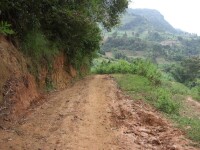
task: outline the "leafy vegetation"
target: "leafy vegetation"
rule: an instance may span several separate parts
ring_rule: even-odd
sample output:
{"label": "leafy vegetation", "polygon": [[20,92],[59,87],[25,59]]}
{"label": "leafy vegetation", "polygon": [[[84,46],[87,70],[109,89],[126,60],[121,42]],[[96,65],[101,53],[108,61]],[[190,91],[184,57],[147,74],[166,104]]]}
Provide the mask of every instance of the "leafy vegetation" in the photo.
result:
{"label": "leafy vegetation", "polygon": [[163,88],[158,89],[156,92],[155,90],[156,96],[157,101],[155,105],[159,110],[160,110],[168,114],[178,114],[179,112],[180,104],[177,102],[173,100],[172,99],[172,92],[167,90]]}
{"label": "leafy vegetation", "polygon": [[164,71],[168,72],[168,73],[172,74],[172,75],[176,81],[183,83],[188,86],[188,87],[193,88],[198,90],[200,86],[199,80],[200,76],[200,58],[198,57],[189,57],[191,58],[187,58],[181,61],[171,65],[165,66]]}
{"label": "leafy vegetation", "polygon": [[11,24],[6,23],[8,22],[2,21],[0,23],[0,34],[7,35],[11,35],[15,33],[11,28]]}
{"label": "leafy vegetation", "polygon": [[[54,43],[51,45],[57,46],[57,49],[62,50],[70,57],[73,62],[78,56],[80,52],[84,57],[80,57],[78,61],[82,62],[85,56],[86,56],[90,59],[92,53],[98,49],[99,49],[99,43],[101,39],[99,25],[99,23],[103,25],[107,30],[119,23],[119,17],[121,13],[123,13],[128,4],[128,0],[124,0],[110,1],[108,4],[106,0],[79,1],[62,1],[58,0],[54,1],[49,0],[37,1],[31,1],[17,0],[19,1],[11,0],[6,0],[0,3],[1,16],[0,19],[6,21],[3,23],[10,22],[4,25],[6,27],[10,27],[10,23],[12,25],[12,29],[17,32],[17,36],[24,44],[25,42],[35,38],[36,34],[32,33],[38,30],[40,35],[37,35],[37,38],[43,38],[42,42],[38,44],[43,47],[46,47],[47,42],[50,43]],[[32,51],[37,51],[36,54],[42,50],[37,50],[39,45],[35,42],[35,46],[33,41],[30,46],[33,46],[31,50],[26,44],[25,47],[27,47],[26,51],[30,51],[25,54],[31,54]],[[43,43],[45,45],[40,45]]]}
{"label": "leafy vegetation", "polygon": [[113,62],[109,61],[108,62],[104,61],[98,65],[97,65],[93,68],[93,72],[95,73],[104,74],[109,74],[120,73],[125,74],[127,73],[132,74],[136,74],[141,75],[148,78],[150,82],[154,85],[159,85],[161,82],[161,72],[157,69],[158,68],[149,61],[146,61],[141,59],[137,59],[129,63],[129,62],[122,60]]}
{"label": "leafy vegetation", "polygon": [[51,44],[45,36],[41,31],[33,30],[28,33],[24,39],[25,39],[23,43],[21,44],[23,45],[22,49],[24,53],[25,54],[34,58],[34,61],[38,62],[44,58],[48,60],[48,61],[52,60],[51,56],[52,58],[56,53],[57,55],[58,50],[56,46]]}

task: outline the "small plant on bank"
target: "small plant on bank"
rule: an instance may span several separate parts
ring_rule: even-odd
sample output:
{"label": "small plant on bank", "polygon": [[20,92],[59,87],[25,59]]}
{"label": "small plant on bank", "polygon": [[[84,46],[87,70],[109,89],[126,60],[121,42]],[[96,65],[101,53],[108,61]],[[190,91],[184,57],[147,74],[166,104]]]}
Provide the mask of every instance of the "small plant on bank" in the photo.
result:
{"label": "small plant on bank", "polygon": [[180,104],[177,102],[173,100],[172,101],[172,96],[170,92],[169,92],[165,89],[160,88],[160,90],[159,88],[156,92],[156,95],[157,99],[155,103],[156,108],[160,109],[159,110],[164,112],[168,114],[179,114],[179,112]]}
{"label": "small plant on bank", "polygon": [[12,29],[11,27],[11,23],[10,25],[9,23],[5,21],[1,21],[0,24],[0,34],[7,35],[11,35],[15,33]]}

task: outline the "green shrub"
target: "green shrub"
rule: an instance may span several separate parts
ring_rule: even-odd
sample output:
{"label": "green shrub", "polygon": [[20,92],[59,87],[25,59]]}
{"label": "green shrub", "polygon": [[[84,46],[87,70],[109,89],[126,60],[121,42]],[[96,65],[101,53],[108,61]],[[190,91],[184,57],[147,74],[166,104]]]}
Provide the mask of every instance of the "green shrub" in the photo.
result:
{"label": "green shrub", "polygon": [[58,50],[56,46],[51,44],[42,32],[38,30],[34,30],[30,32],[25,36],[23,44],[22,49],[25,54],[29,56],[34,60],[39,63],[42,58],[43,58],[50,61],[53,57],[56,53],[57,55]]}
{"label": "green shrub", "polygon": [[195,86],[197,87],[193,87],[191,90],[191,94],[193,98],[199,101],[200,101],[200,86]]}
{"label": "green shrub", "polygon": [[0,34],[7,35],[11,35],[15,33],[11,28],[11,24],[10,24],[5,21],[1,21],[0,24]]}
{"label": "green shrub", "polygon": [[110,62],[110,61],[108,62],[104,61],[99,64],[100,65],[95,66],[95,67],[93,71],[95,72],[93,73],[105,74],[109,74],[120,73],[124,74],[122,73],[130,73],[132,71],[132,67],[131,67],[130,63],[127,63],[129,62],[122,60],[118,60],[120,61]]}
{"label": "green shrub", "polygon": [[94,68],[92,69],[94,73],[105,74],[109,74],[120,73],[124,74],[128,73],[131,74],[135,74],[140,75],[145,77],[154,85],[160,85],[161,83],[161,73],[155,65],[148,61],[140,59],[137,59],[131,62],[128,62],[124,60],[121,60],[113,62],[107,61],[109,62],[104,61],[102,62],[98,65],[94,66]]}
{"label": "green shrub", "polygon": [[178,114],[179,112],[180,104],[173,100],[172,101],[172,96],[170,92],[169,92],[164,89],[159,89],[156,91],[156,95],[157,99],[155,103],[155,106],[160,110],[168,114]]}
{"label": "green shrub", "polygon": [[160,85],[161,83],[161,75],[162,75],[161,73],[155,65],[149,61],[147,60],[137,59],[134,61],[133,62],[135,65],[136,70],[136,74],[137,74],[147,77],[151,82],[152,83],[155,85]]}

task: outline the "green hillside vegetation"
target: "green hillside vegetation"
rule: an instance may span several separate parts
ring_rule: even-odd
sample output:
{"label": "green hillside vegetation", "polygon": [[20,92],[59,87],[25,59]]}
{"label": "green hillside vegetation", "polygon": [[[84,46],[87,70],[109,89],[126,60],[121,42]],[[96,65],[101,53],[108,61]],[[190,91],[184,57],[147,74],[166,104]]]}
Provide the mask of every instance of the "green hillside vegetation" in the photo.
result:
{"label": "green hillside vegetation", "polygon": [[125,15],[121,18],[122,22],[120,26],[116,28],[110,33],[104,31],[105,40],[101,48],[101,52],[109,52],[113,54],[114,58],[119,59],[124,59],[130,62],[134,59],[138,58],[142,58],[147,59],[154,63],[158,65],[161,70],[168,73],[173,79],[186,85],[191,88],[199,86],[200,69],[200,37],[196,35],[177,30],[170,25],[158,11],[149,9],[128,9]]}

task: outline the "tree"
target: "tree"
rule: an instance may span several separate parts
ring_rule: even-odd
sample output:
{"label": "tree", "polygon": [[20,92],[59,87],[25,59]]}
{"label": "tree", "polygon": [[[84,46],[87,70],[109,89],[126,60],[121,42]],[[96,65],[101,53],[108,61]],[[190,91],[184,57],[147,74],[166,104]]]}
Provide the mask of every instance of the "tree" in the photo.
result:
{"label": "tree", "polygon": [[128,6],[128,0],[66,0],[36,0],[32,1],[24,0],[4,0],[0,2],[0,8],[1,12],[0,19],[11,24],[13,29],[16,33],[17,37],[21,40],[21,43],[24,43],[25,39],[29,33],[39,32],[55,45],[57,45],[58,49],[61,49],[71,58],[72,62],[77,62],[82,63],[85,56],[91,60],[94,51],[99,50],[99,44],[101,39],[101,35],[99,27],[99,24],[101,24],[108,30],[112,27],[119,23],[120,16]]}
{"label": "tree", "polygon": [[186,60],[181,61],[181,63],[180,64],[172,65],[170,68],[170,73],[172,73],[172,74],[177,81],[187,84],[187,85],[190,84],[190,86],[194,86],[198,83],[196,83],[200,77],[200,58],[198,57],[193,57],[189,58],[184,59]]}
{"label": "tree", "polygon": [[200,78],[200,57],[192,57],[188,58],[183,61],[182,62],[181,64],[184,69],[185,78],[187,78],[184,80],[188,81],[192,81],[198,78]]}

